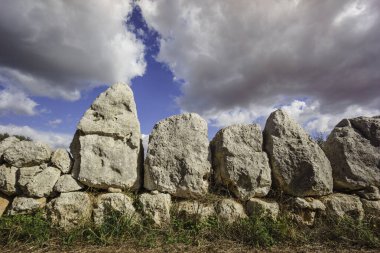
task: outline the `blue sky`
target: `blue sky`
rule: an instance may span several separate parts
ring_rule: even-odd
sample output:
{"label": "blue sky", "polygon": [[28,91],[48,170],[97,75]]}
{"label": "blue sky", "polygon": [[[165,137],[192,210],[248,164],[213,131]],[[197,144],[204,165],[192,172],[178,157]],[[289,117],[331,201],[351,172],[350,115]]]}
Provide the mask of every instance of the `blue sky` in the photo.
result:
{"label": "blue sky", "polygon": [[208,121],[210,139],[221,128],[231,124],[256,122],[263,126],[270,112],[278,108],[286,109],[311,135],[321,132],[326,135],[343,118],[364,115],[380,115],[380,30],[380,4],[377,0],[313,1],[238,0],[233,2],[208,0],[202,1],[142,0],[135,2],[127,0],[102,0],[95,3],[57,0],[47,2],[40,0],[25,3],[21,0],[4,0],[0,9],[0,131],[23,135],[47,142],[53,146],[68,146],[80,118],[96,97],[115,81],[130,83],[134,92],[143,135],[149,134],[155,123],[163,118],[183,112],[197,112]]}

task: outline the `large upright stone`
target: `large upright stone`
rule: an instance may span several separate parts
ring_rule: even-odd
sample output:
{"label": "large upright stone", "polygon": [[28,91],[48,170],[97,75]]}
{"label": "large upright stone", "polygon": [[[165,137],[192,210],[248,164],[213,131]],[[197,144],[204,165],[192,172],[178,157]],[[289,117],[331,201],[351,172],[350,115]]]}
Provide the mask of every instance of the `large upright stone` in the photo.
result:
{"label": "large upright stone", "polygon": [[215,180],[217,183],[225,186],[237,197],[243,200],[247,200],[253,197],[263,197],[269,192],[271,184],[271,171],[267,155],[262,149],[263,143],[263,138],[260,126],[254,124],[249,125],[235,125],[224,128],[219,131],[214,138],[211,143]]}
{"label": "large upright stone", "polygon": [[317,143],[313,141],[309,135],[293,120],[282,110],[277,110],[270,115],[266,123],[264,132],[265,138],[265,149],[269,156],[270,162],[272,166],[273,178],[276,187],[288,194],[301,197],[306,196],[317,196],[326,195],[332,192],[333,183],[331,166],[329,161],[324,153]]}
{"label": "large upright stone", "polygon": [[97,188],[106,189],[110,187],[136,189],[140,187],[143,158],[143,151],[141,143],[141,137],[140,126],[137,115],[136,107],[132,91],[127,84],[117,83],[112,86],[98,97],[84,115],[78,125],[78,130],[71,145],[71,152],[75,159],[73,173],[74,177],[86,185]]}
{"label": "large upright stone", "polygon": [[375,117],[361,117],[350,119],[345,119],[338,123],[329,136],[324,146],[324,150],[330,161],[333,168],[334,188],[341,190],[360,190],[372,186],[380,187],[380,116]]}
{"label": "large upright stone", "polygon": [[150,136],[149,140],[147,156],[145,162],[144,187],[150,190],[157,190],[161,192],[165,192],[177,197],[190,198],[199,197],[208,191],[208,178],[210,173],[211,167],[209,159],[209,143],[207,135],[207,122],[197,114],[193,113],[187,113],[185,114],[177,115],[164,119],[156,124]]}
{"label": "large upright stone", "polygon": [[6,149],[4,153],[4,160],[9,164],[18,167],[25,167],[39,165],[46,162],[50,161],[51,151],[50,147],[46,144],[38,142],[26,141],[21,141],[15,143],[11,146]]}

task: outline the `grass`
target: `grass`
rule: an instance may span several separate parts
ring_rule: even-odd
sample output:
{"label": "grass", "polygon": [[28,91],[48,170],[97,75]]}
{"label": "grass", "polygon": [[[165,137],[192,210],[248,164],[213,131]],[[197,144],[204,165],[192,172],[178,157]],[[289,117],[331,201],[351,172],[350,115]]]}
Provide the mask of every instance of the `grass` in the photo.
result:
{"label": "grass", "polygon": [[338,221],[319,221],[312,227],[303,227],[294,223],[285,217],[280,217],[276,222],[266,218],[253,217],[230,224],[221,221],[214,217],[201,222],[181,219],[174,217],[169,225],[163,228],[156,227],[148,221],[144,221],[137,223],[128,217],[115,213],[108,215],[102,227],[89,224],[68,232],[64,232],[50,226],[49,222],[45,220],[42,214],[37,213],[33,216],[27,215],[6,216],[0,218],[0,246],[13,246],[29,244],[39,247],[47,247],[52,244],[58,247],[71,247],[77,245],[99,245],[103,246],[112,245],[125,245],[148,248],[162,247],[169,245],[185,245],[198,246],[226,241],[231,241],[241,245],[258,248],[267,248],[273,246],[279,246],[320,244],[333,246],[335,245],[351,247],[362,247],[370,249],[380,249],[380,230],[378,226],[370,221],[355,221],[351,219],[346,219]]}

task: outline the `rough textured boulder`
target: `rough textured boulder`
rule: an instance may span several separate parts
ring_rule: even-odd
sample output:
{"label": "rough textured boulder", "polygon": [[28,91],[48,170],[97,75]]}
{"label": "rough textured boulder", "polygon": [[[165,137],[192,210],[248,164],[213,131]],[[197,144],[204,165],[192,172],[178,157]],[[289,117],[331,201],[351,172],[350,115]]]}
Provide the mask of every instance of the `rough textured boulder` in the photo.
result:
{"label": "rough textured boulder", "polygon": [[19,139],[13,136],[9,137],[5,139],[0,142],[0,158],[2,157],[6,149],[7,149],[15,144],[20,141]]}
{"label": "rough textured boulder", "polygon": [[272,220],[276,220],[278,216],[280,209],[279,204],[273,200],[265,199],[253,198],[248,201],[247,202],[246,207],[248,215],[251,216],[268,217],[272,219]]}
{"label": "rough textured boulder", "polygon": [[90,197],[87,193],[81,192],[71,192],[69,193],[62,193],[59,197],[52,200],[47,204],[47,217],[49,217],[54,225],[58,226],[66,230],[69,230],[79,225],[84,224],[90,221],[92,212],[92,202]]}
{"label": "rough textured boulder", "polygon": [[325,195],[332,193],[333,183],[331,166],[329,161],[324,153],[317,143],[313,141],[309,135],[293,120],[282,110],[277,110],[270,115],[266,123],[264,132],[265,144],[265,150],[267,151],[272,167],[273,180],[276,187],[288,194],[301,197],[308,196],[318,196]]}
{"label": "rough textured boulder", "polygon": [[251,125],[235,125],[224,128],[219,131],[211,142],[212,157],[215,177],[215,181],[219,184],[223,185],[229,189],[235,196],[243,200],[247,200],[253,197],[262,197],[267,195],[270,189],[271,183],[271,170],[269,166],[269,161],[266,153],[262,151],[263,142],[263,138],[260,126],[253,124]]}
{"label": "rough textured boulder", "polygon": [[356,192],[355,193],[362,198],[369,200],[380,200],[380,193],[379,188],[374,186],[370,186],[362,190],[360,190]]}
{"label": "rough textured boulder", "polygon": [[84,115],[78,125],[78,129],[70,148],[74,158],[73,176],[86,185],[96,188],[106,189],[110,187],[137,189],[141,186],[141,178],[143,158],[143,150],[141,142],[141,138],[140,125],[137,117],[137,113],[132,91],[128,85],[119,83],[112,86],[98,97]]}
{"label": "rough textured boulder", "polygon": [[54,167],[48,167],[45,165],[40,166],[28,167],[19,169],[19,178],[18,183],[20,187],[27,196],[32,197],[49,197],[53,192],[53,188],[56,183],[60,177],[61,171]]}
{"label": "rough textured boulder", "polygon": [[160,226],[164,226],[170,223],[171,196],[168,194],[158,193],[148,194],[150,193],[145,193],[140,195],[139,200],[140,206],[142,210],[143,215],[151,220],[155,225]]}
{"label": "rough textured boulder", "polygon": [[308,197],[306,198],[300,198],[298,197],[293,200],[293,204],[295,208],[300,209],[318,210],[322,211],[326,210],[326,206],[320,200]]}
{"label": "rough textured boulder", "polygon": [[83,184],[82,184],[71,176],[72,175],[62,175],[58,180],[54,186],[54,191],[61,193],[67,192],[71,192],[78,191],[82,189],[83,189]]}
{"label": "rough textured boulder", "polygon": [[3,166],[0,166],[0,192],[10,196],[10,195],[14,195],[16,192],[16,185],[17,175],[18,168],[5,165],[1,165]]}
{"label": "rough textured boulder", "polygon": [[15,197],[12,203],[8,213],[11,215],[22,214],[31,214],[39,210],[43,209],[46,205],[46,198],[33,198],[19,197]]}
{"label": "rough textured boulder", "polygon": [[56,167],[62,171],[62,173],[66,174],[70,172],[71,170],[72,165],[72,161],[69,153],[64,149],[57,149],[53,154],[51,158],[51,161],[52,165]]}
{"label": "rough textured boulder", "polygon": [[287,213],[288,217],[299,224],[310,226],[314,225],[316,214],[318,213],[322,213],[326,210],[326,206],[318,199],[308,197],[304,198],[296,197],[288,200],[286,204],[283,207]]}
{"label": "rough textured boulder", "polygon": [[46,144],[38,142],[26,141],[21,141],[15,143],[11,146],[6,149],[3,156],[4,160],[9,164],[18,167],[26,167],[38,165],[49,161],[51,156],[51,151],[50,147]]}
{"label": "rough textured boulder", "polygon": [[7,196],[5,196],[1,194],[0,195],[0,217],[4,214],[7,209],[9,205],[10,201]]}
{"label": "rough textured boulder", "polygon": [[93,213],[95,225],[101,225],[104,221],[107,215],[120,215],[127,216],[129,219],[137,221],[140,218],[133,205],[133,200],[129,197],[122,193],[109,193],[98,196],[95,204],[96,206]]}
{"label": "rough textured boulder", "polygon": [[378,220],[380,220],[380,200],[374,201],[367,200],[365,199],[361,199],[365,215],[368,218],[374,218]]}
{"label": "rough textured boulder", "polygon": [[328,196],[322,197],[321,201],[323,202],[326,207],[326,213],[327,217],[336,219],[340,219],[345,217],[349,217],[360,220],[364,218],[364,212],[362,204],[359,197],[353,195],[349,195],[340,193],[335,193]]}
{"label": "rough textured boulder", "polygon": [[211,204],[207,204],[203,203],[193,200],[189,201],[182,201],[177,204],[176,209],[177,213],[181,218],[197,220],[198,221],[202,221],[206,220],[211,217],[216,216],[215,207]]}
{"label": "rough textured boulder", "polygon": [[329,136],[324,146],[324,150],[330,161],[333,169],[334,184],[334,188],[342,190],[359,190],[371,186],[380,186],[380,116],[371,118],[369,117],[361,117],[350,119],[345,119],[338,123]]}
{"label": "rough textured boulder", "polygon": [[243,219],[247,218],[243,205],[231,199],[223,199],[216,204],[215,208],[218,218],[228,223],[232,223],[238,221],[239,219]]}
{"label": "rough textured boulder", "polygon": [[195,198],[200,196],[207,192],[208,188],[208,180],[211,169],[211,165],[209,159],[209,141],[207,135],[207,122],[197,114],[191,113],[186,114],[177,115],[164,119],[156,124],[150,136],[149,141],[147,154],[145,162],[144,187],[150,190],[157,190],[161,192],[165,192],[177,197],[190,198]]}

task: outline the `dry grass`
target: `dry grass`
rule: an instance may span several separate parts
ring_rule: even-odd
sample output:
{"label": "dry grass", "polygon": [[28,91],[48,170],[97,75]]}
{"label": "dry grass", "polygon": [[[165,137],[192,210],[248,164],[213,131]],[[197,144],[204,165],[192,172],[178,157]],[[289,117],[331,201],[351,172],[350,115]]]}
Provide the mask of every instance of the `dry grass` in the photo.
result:
{"label": "dry grass", "polygon": [[380,230],[378,224],[365,221],[360,222],[349,219],[338,221],[318,221],[314,227],[305,227],[294,223],[285,217],[280,217],[276,222],[263,218],[253,217],[231,224],[224,223],[214,217],[202,222],[179,219],[174,216],[170,225],[164,228],[157,228],[147,221],[137,224],[132,222],[128,217],[124,217],[116,213],[111,213],[102,227],[95,227],[92,223],[67,233],[51,227],[49,222],[45,220],[42,215],[26,216],[0,217],[0,252],[100,252],[229,252],[351,252],[380,252]]}

